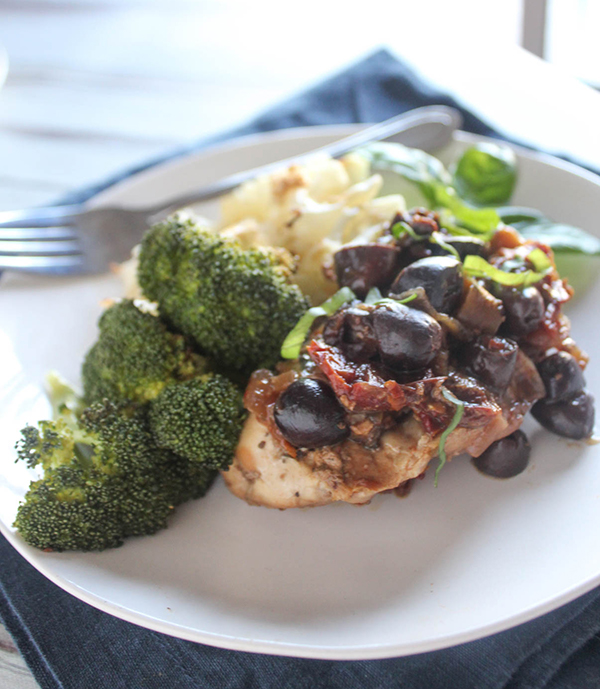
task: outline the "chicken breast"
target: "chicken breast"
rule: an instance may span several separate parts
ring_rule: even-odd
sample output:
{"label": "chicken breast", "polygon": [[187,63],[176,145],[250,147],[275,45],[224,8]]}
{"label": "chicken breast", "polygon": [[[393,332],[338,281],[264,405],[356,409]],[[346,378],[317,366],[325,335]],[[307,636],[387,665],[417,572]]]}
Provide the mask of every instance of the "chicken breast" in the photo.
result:
{"label": "chicken breast", "polygon": [[[370,449],[351,439],[333,446],[298,452],[296,457],[292,457],[268,428],[252,412],[245,423],[232,466],[222,474],[226,484],[232,493],[250,504],[282,509],[323,505],[338,501],[365,505],[376,493],[394,489],[406,481],[420,476],[439,452],[440,433],[428,434],[415,416],[409,414],[393,427],[382,434],[376,449]],[[528,357],[519,352],[517,364],[510,384],[499,403],[490,404],[491,412],[485,418],[485,423],[471,427],[458,426],[448,437],[445,444],[447,459],[465,453],[477,457],[493,442],[515,431],[534,402],[544,395],[544,388],[534,365]]]}

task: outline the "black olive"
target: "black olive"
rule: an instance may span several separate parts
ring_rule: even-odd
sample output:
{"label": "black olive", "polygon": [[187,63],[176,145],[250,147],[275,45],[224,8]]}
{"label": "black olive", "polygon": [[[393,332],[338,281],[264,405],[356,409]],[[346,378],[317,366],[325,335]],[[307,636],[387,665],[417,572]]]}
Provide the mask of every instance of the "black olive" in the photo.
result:
{"label": "black olive", "polygon": [[544,301],[539,291],[532,285],[523,289],[504,287],[498,296],[503,302],[506,320],[503,329],[510,334],[518,336],[526,335],[538,328],[544,318],[545,310]]}
{"label": "black olive", "polygon": [[274,417],[278,427],[286,440],[296,447],[313,448],[336,444],[348,436],[349,430],[345,422],[344,411],[335,394],[329,385],[321,380],[307,378],[294,381],[280,396],[275,406]]}
{"label": "black olive", "polygon": [[462,261],[468,255],[474,255],[481,256],[485,258],[488,254],[488,245],[482,240],[475,237],[459,236],[444,236],[444,242],[456,249]]}
{"label": "black olive", "polygon": [[340,287],[347,286],[360,298],[364,298],[372,287],[387,288],[392,281],[398,269],[400,252],[396,246],[384,244],[367,244],[344,247],[334,254],[334,263],[337,280]]}
{"label": "black olive", "polygon": [[534,405],[531,411],[535,419],[546,429],[558,435],[577,440],[589,437],[592,433],[595,419],[594,400],[590,394],[584,391],[570,399],[552,403],[542,399]]}
{"label": "black olive", "polygon": [[322,336],[326,344],[337,346],[342,342],[344,332],[345,314],[345,309],[340,309],[331,316],[326,319],[322,332]]}
{"label": "black olive", "polygon": [[432,317],[425,313],[401,304],[382,304],[373,309],[372,320],[382,362],[387,366],[404,370],[422,368],[432,361],[442,346],[442,328]]}
{"label": "black olive", "polygon": [[517,358],[518,348],[517,344],[511,340],[499,337],[481,336],[464,348],[463,355],[463,362],[484,385],[499,391],[506,389],[514,372]]}
{"label": "black olive", "polygon": [[538,370],[546,390],[545,401],[554,402],[571,398],[584,389],[585,383],[583,372],[574,357],[566,352],[560,351],[542,360],[538,365]]}
{"label": "black olive", "polygon": [[375,356],[378,351],[378,342],[372,324],[371,312],[362,308],[348,308],[345,313],[344,327],[342,347],[348,357],[355,360],[366,360]]}
{"label": "black olive", "polygon": [[429,236],[440,229],[439,222],[439,217],[437,213],[421,207],[416,207],[405,213],[401,213],[397,214],[392,222],[392,226],[397,222],[402,221],[406,222],[417,234],[424,237]]}
{"label": "black olive", "polygon": [[423,287],[432,306],[438,311],[445,313],[450,313],[458,303],[462,295],[463,287],[462,264],[457,259],[448,256],[432,257],[421,259],[405,267],[399,274],[390,289],[391,293],[398,294],[417,287]]}
{"label": "black olive", "polygon": [[478,457],[471,459],[474,465],[481,473],[498,478],[511,478],[521,473],[528,465],[531,449],[528,439],[523,431],[517,430],[511,434],[493,443]]}

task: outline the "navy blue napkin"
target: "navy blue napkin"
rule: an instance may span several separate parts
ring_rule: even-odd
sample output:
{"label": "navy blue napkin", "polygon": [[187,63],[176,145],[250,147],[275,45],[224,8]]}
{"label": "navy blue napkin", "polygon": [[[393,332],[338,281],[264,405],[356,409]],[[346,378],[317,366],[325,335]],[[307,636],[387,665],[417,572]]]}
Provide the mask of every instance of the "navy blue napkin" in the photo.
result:
{"label": "navy blue napkin", "polygon": [[[576,689],[600,686],[600,589],[596,589],[573,602],[538,619],[484,639],[443,650],[408,657],[368,661],[328,661],[288,658],[223,650],[180,640],[132,625],[85,604],[55,586],[32,567],[0,535],[0,615],[43,689],[333,689],[455,689]],[[163,156],[162,161],[235,136],[296,126],[378,121],[415,107],[432,104],[445,104],[459,107],[465,119],[465,130],[491,136],[498,136],[489,126],[459,106],[453,99],[422,82],[408,68],[385,51],[380,51],[306,92],[274,108],[247,125]],[[74,192],[68,201],[81,201],[123,178],[160,161],[156,159],[92,188]]]}

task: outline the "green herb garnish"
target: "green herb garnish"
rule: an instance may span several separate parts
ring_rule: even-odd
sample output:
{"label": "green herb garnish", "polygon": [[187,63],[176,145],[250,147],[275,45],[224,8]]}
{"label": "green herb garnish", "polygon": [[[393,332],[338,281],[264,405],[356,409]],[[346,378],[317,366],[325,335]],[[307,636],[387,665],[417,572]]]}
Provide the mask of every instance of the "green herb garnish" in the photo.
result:
{"label": "green herb garnish", "polygon": [[[410,225],[403,221],[399,221],[392,226],[390,230],[395,239],[399,239],[405,234],[407,234],[416,241],[428,241],[433,244],[436,244],[458,259],[460,260],[460,256],[457,250],[447,242],[446,242],[442,233],[440,232],[434,232],[430,235],[418,235]],[[469,234],[466,230],[464,234]]]}
{"label": "green herb garnish", "polygon": [[463,417],[465,406],[464,402],[455,397],[451,392],[442,386],[441,390],[443,397],[448,401],[455,405],[456,409],[453,417],[449,424],[442,434],[440,438],[438,453],[440,462],[436,470],[435,475],[434,485],[437,489],[439,474],[447,460],[445,449],[445,442],[450,434],[458,425]]}
{"label": "green herb garnish", "polygon": [[491,142],[481,142],[467,149],[458,160],[454,170],[453,185],[462,199],[479,206],[490,206],[506,203],[511,197],[517,179],[517,163],[516,156],[512,149],[505,145]]}
{"label": "green herb garnish", "polygon": [[382,300],[382,295],[380,291],[377,287],[372,287],[369,291],[364,301],[365,305],[373,305],[378,302]]}
{"label": "green herb garnish", "polygon": [[322,316],[329,316],[339,309],[343,304],[356,298],[354,292],[347,287],[343,287],[331,297],[319,306],[310,308],[300,319],[284,340],[281,350],[281,356],[285,359],[296,359],[299,355],[303,344],[315,320]]}
{"label": "green herb garnish", "polygon": [[544,272],[536,272],[529,270],[518,273],[507,272],[496,267],[491,264],[482,257],[474,255],[467,255],[463,263],[464,272],[471,277],[488,278],[497,283],[505,286],[518,287],[526,287],[540,281],[544,276]]}
{"label": "green herb garnish", "polygon": [[438,245],[442,248],[447,251],[457,259],[460,261],[461,259],[460,255],[456,248],[447,242],[444,238],[443,234],[439,232],[433,232],[430,241]]}
{"label": "green herb garnish", "polygon": [[428,237],[425,235],[418,235],[412,227],[407,223],[403,221],[399,221],[392,226],[390,230],[395,239],[400,239],[404,234],[408,234],[412,238],[417,241],[424,241]]}
{"label": "green herb garnish", "polygon": [[501,221],[500,217],[494,208],[472,208],[461,201],[453,187],[445,187],[438,185],[435,189],[435,206],[451,212],[451,219],[447,229],[452,233],[454,227],[463,228],[469,230],[469,232],[485,239],[489,239],[497,228]]}
{"label": "green herb garnish", "polygon": [[527,259],[533,266],[536,271],[540,273],[545,273],[549,272],[552,268],[552,263],[550,259],[545,252],[538,248],[537,248],[528,253]]}
{"label": "green herb garnish", "polygon": [[500,218],[494,208],[475,208],[467,205],[460,199],[452,185],[452,177],[441,162],[430,154],[394,143],[374,143],[360,149],[356,152],[368,159],[374,170],[395,173],[416,185],[429,206],[435,209],[447,209],[450,213],[445,215],[446,226],[452,234],[475,234],[489,238],[500,222]]}
{"label": "green herb garnish", "polygon": [[388,304],[392,305],[401,304],[407,304],[417,299],[418,295],[415,291],[414,293],[410,294],[406,297],[402,299],[386,298],[382,298],[372,303],[372,305]]}

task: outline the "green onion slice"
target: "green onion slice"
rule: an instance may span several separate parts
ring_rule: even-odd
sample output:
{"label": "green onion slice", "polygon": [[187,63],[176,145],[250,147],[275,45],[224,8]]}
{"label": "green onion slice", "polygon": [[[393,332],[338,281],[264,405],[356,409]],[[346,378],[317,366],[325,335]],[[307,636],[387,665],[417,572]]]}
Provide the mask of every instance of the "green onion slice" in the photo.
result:
{"label": "green onion slice", "polygon": [[516,287],[525,287],[539,282],[544,276],[544,272],[535,272],[530,270],[519,273],[510,273],[502,270],[492,265],[482,257],[474,255],[467,255],[464,260],[463,267],[466,274],[472,277],[486,277],[501,285]]}
{"label": "green onion slice", "polygon": [[435,475],[434,485],[437,489],[439,474],[447,460],[445,449],[445,442],[452,431],[457,427],[461,420],[464,413],[465,405],[462,401],[457,398],[448,390],[442,386],[441,391],[445,399],[455,405],[456,409],[453,417],[450,423],[441,435],[439,445],[438,454],[440,462],[436,470]]}
{"label": "green onion slice", "polygon": [[296,359],[300,354],[301,349],[315,320],[319,317],[332,315],[336,311],[344,304],[356,298],[354,292],[347,287],[343,287],[330,298],[319,306],[310,308],[300,319],[284,340],[281,350],[281,356],[285,359]]}

